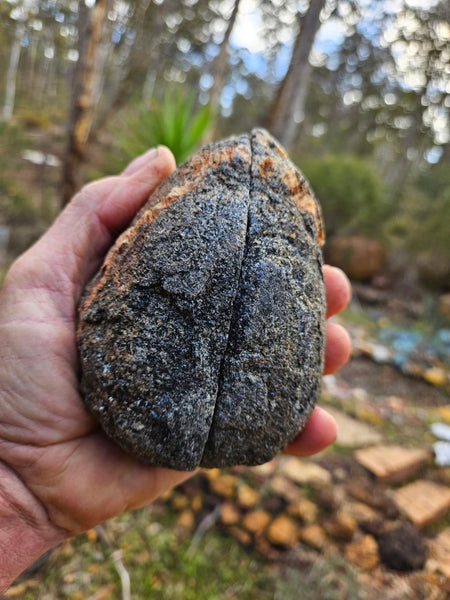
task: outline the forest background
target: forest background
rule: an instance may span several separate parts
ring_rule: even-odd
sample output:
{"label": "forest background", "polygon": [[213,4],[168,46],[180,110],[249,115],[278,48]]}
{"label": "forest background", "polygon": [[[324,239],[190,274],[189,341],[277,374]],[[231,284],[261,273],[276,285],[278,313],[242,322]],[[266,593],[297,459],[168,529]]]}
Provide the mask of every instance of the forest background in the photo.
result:
{"label": "forest background", "polygon": [[5,265],[46,227],[60,208],[84,181],[120,170],[130,158],[156,143],[166,143],[173,149],[179,162],[188,156],[196,144],[263,125],[276,134],[305,173],[324,206],[328,237],[356,234],[378,239],[391,255],[396,278],[422,279],[443,291],[449,284],[450,247],[449,90],[450,86],[449,7],[445,0],[314,0],[308,1],[252,0],[129,0],[0,0],[0,134],[0,251]]}

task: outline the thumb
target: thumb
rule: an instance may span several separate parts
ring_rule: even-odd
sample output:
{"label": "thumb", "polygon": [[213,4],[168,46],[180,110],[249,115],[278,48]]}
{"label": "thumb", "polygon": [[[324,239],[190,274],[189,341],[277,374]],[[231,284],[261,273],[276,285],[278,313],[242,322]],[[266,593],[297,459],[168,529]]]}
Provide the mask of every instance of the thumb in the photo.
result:
{"label": "thumb", "polygon": [[77,299],[85,285],[98,267],[105,253],[119,233],[125,228],[148,197],[156,188],[175,168],[175,161],[170,151],[164,147],[159,147],[156,152],[150,154],[147,161],[129,174],[125,171],[122,175],[108,177],[86,185],[68,204],[45,234],[15,263],[15,272],[26,278],[26,287],[47,288],[52,291],[57,290],[58,294],[67,300],[67,295]]}

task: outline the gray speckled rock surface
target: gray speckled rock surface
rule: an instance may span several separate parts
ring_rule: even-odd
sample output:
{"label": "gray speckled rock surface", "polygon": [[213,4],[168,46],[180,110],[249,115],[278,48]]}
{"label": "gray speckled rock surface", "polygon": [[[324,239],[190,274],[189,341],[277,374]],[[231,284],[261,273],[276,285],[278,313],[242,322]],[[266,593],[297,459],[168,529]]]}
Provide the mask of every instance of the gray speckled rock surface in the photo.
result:
{"label": "gray speckled rock surface", "polygon": [[149,464],[189,471],[199,465],[210,467],[237,464],[258,464],[269,460],[292,439],[304,425],[318,397],[323,364],[325,298],[321,270],[322,221],[319,207],[305,180],[275,141],[262,129],[204,147],[162,184],[109,252],[102,267],[86,291],[80,304],[77,337],[82,372],[81,391],[87,407],[97,416],[104,430],[124,449]]}

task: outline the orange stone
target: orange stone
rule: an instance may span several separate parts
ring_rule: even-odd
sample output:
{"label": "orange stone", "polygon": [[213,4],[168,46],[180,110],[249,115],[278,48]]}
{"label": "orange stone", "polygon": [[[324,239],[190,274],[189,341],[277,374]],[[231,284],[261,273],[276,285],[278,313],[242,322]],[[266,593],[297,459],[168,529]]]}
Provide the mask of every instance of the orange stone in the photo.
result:
{"label": "orange stone", "polygon": [[296,523],[288,517],[284,515],[280,515],[274,519],[268,528],[267,533],[267,538],[271,544],[276,546],[293,547],[297,541],[298,531]]}
{"label": "orange stone", "polygon": [[234,525],[239,521],[240,517],[240,513],[236,507],[230,502],[224,502],[221,507],[221,522],[225,525],[229,526]]}
{"label": "orange stone", "polygon": [[337,540],[344,540],[348,541],[351,540],[356,529],[357,525],[355,518],[343,512],[338,512],[326,523],[325,529],[330,536]]}
{"label": "orange stone", "polygon": [[194,513],[189,509],[184,509],[179,515],[176,522],[176,526],[185,529],[192,529],[194,525],[195,521]]}
{"label": "orange stone", "polygon": [[237,494],[237,502],[239,506],[245,509],[253,508],[257,504],[259,500],[259,495],[257,491],[253,488],[245,484],[238,487]]}
{"label": "orange stone", "polygon": [[221,475],[210,480],[210,485],[211,491],[222,497],[229,499],[233,497],[236,489],[237,480],[235,476],[228,474],[224,474],[226,475]]}
{"label": "orange stone", "polygon": [[364,570],[369,570],[378,565],[379,559],[377,543],[374,537],[370,535],[366,535],[356,541],[348,544],[345,548],[345,554],[348,560],[353,564]]}
{"label": "orange stone", "polygon": [[326,541],[326,537],[325,532],[323,528],[316,524],[312,524],[301,528],[298,534],[299,539],[306,544],[318,550],[324,548]]}
{"label": "orange stone", "polygon": [[270,521],[270,515],[266,511],[260,510],[256,510],[246,514],[242,521],[242,524],[245,529],[251,533],[256,534],[262,533],[267,526]]}
{"label": "orange stone", "polygon": [[318,508],[316,504],[310,500],[302,498],[297,501],[289,505],[287,509],[288,514],[303,521],[305,523],[310,524],[315,522],[317,518],[318,512]]}

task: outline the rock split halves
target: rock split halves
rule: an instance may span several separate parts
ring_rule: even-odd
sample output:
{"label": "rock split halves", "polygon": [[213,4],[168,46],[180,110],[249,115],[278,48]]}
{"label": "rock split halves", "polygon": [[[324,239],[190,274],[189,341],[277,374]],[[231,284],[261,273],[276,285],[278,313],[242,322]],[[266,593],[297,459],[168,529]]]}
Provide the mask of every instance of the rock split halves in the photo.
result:
{"label": "rock split halves", "polygon": [[88,408],[96,415],[106,433],[124,449],[146,463],[189,471],[199,465],[207,467],[262,463],[270,459],[295,437],[310,415],[319,392],[323,363],[325,297],[321,270],[323,233],[320,209],[307,183],[277,143],[263,130],[258,130],[206,146],[163,182],[109,252],[102,267],[85,292],[80,305],[77,337],[82,372],[81,392]]}

